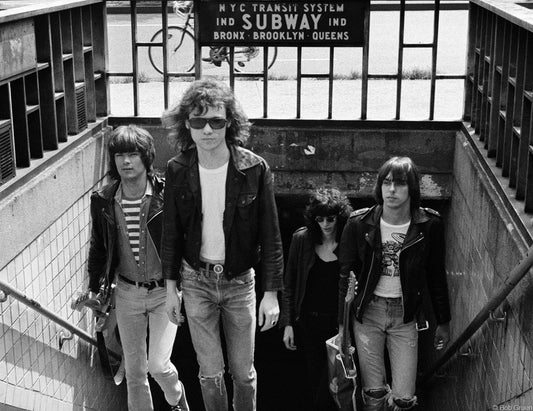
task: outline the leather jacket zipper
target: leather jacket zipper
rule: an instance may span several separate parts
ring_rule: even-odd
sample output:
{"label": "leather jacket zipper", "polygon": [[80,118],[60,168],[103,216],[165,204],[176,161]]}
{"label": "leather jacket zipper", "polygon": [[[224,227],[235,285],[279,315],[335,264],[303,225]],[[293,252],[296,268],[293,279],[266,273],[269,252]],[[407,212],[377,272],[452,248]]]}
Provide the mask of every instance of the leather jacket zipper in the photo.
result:
{"label": "leather jacket zipper", "polygon": [[[416,244],[424,239],[424,235],[423,233],[419,233],[419,234],[412,242],[408,244],[399,251],[398,258],[398,264],[399,262],[400,256],[402,252],[403,251],[408,248]],[[403,289],[402,292],[402,307],[405,314],[405,301],[403,297]]]}
{"label": "leather jacket zipper", "polygon": [[[356,317],[359,317],[363,302],[367,291],[368,285],[372,271],[373,265],[374,263],[375,251],[373,251],[371,265],[368,273],[364,291],[360,301],[359,305],[356,310]],[[419,242],[424,239],[424,237],[423,233],[420,233],[418,237],[412,242],[400,250],[400,254],[402,253],[401,252]],[[402,296],[402,305],[404,304],[404,300]],[[367,239],[368,237],[368,232],[366,235]]]}
{"label": "leather jacket zipper", "polygon": [[424,239],[424,234],[422,233],[420,233],[414,241],[404,247],[402,247],[401,251],[400,249],[400,253],[406,249],[419,242],[423,239]]}
{"label": "leather jacket zipper", "polygon": [[155,212],[155,214],[151,217],[150,218],[147,222],[147,225],[156,217],[163,212],[163,208],[160,208],[159,210]]}
{"label": "leather jacket zipper", "polygon": [[359,305],[356,310],[356,317],[360,317],[359,316],[364,299],[368,286],[369,281],[373,266],[375,254],[375,251],[373,251],[372,256],[371,264],[370,268],[368,272],[367,279],[363,293]]}

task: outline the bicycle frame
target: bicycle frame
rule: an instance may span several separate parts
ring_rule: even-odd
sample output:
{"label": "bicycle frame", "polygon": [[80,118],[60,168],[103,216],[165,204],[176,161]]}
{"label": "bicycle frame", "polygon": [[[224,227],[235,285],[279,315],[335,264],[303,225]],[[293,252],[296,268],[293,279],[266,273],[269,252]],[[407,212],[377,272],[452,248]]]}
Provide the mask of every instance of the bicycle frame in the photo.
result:
{"label": "bicycle frame", "polygon": [[[179,53],[179,49],[187,43],[189,43],[189,50],[191,50],[190,41],[196,42],[194,22],[194,3],[191,1],[174,1],[173,7],[174,13],[180,21],[168,26],[167,39],[168,43],[172,39],[171,47],[168,51],[173,54]],[[258,56],[261,52],[261,48],[254,46],[233,46],[220,45],[216,46],[209,46],[209,57],[202,58],[203,61],[218,66],[222,63],[232,64],[233,60],[241,69],[235,68],[236,71],[241,71],[245,64],[250,62]],[[152,53],[152,49],[150,46],[149,53],[150,62],[158,73],[163,73],[162,68],[154,60]],[[270,56],[269,68],[273,65],[277,55],[277,47],[273,47]],[[151,41],[162,41],[163,29],[157,31],[152,37]],[[194,64],[186,69],[187,72],[191,71],[194,66]],[[182,31],[179,34],[175,31]]]}
{"label": "bicycle frame", "polygon": [[[182,44],[184,40],[185,34],[185,30],[190,29],[192,29],[191,30],[194,36],[194,28],[190,22],[191,18],[194,20],[191,16],[192,14],[193,8],[193,4],[192,2],[188,11],[185,15],[185,22],[183,25],[184,31],[183,31],[179,42],[177,47],[174,50],[175,53],[179,47],[181,47]],[[183,13],[178,12],[178,4],[176,1],[174,4],[174,13],[178,16],[179,16]]]}

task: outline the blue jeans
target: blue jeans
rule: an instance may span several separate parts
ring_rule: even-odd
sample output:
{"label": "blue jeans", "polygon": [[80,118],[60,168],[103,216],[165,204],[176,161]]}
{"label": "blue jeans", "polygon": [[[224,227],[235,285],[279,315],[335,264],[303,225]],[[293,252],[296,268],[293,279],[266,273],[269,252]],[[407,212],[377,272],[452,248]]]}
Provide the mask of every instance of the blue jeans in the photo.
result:
{"label": "blue jeans", "polygon": [[183,299],[192,339],[200,369],[199,376],[206,411],[228,411],[228,401],[224,378],[224,363],[220,330],[221,320],[226,343],[229,371],[233,380],[233,407],[235,411],[252,411],[256,409],[256,372],[253,364],[256,321],[255,309],[256,304],[254,271],[251,269],[239,276],[228,280],[224,275],[203,269],[195,270],[183,261],[181,270]]}
{"label": "blue jeans", "polygon": [[[418,336],[414,320],[408,323],[403,323],[403,306],[401,298],[386,298],[374,296],[364,312],[361,323],[356,320],[354,322],[354,332],[359,360],[363,388],[364,411],[384,411],[388,405],[394,411],[412,408],[416,403],[415,388],[417,369],[417,358]],[[392,390],[387,384],[384,357],[385,344],[389,354],[391,368]]]}
{"label": "blue jeans", "polygon": [[[151,290],[126,283],[119,279],[117,285],[115,293],[116,314],[123,351],[128,395],[128,411],[153,411],[152,398],[147,375],[148,371],[163,390],[167,402],[172,405],[176,405],[181,397],[182,393],[182,386],[178,379],[178,372],[170,360],[177,329],[176,325],[170,322],[165,310],[166,292],[165,287],[157,287]],[[149,327],[149,351],[147,354],[147,331]]]}

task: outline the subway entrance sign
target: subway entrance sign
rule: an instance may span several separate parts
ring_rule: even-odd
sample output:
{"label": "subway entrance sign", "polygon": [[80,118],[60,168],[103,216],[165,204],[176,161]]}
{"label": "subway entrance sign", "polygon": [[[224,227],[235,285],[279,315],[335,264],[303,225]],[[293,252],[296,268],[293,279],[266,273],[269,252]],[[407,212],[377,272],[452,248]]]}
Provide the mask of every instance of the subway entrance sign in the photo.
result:
{"label": "subway entrance sign", "polygon": [[256,46],[345,46],[360,47],[364,45],[364,20],[369,8],[369,0],[319,1],[271,1],[260,1],[246,0],[237,2],[205,0],[195,0],[195,6],[197,10],[200,31],[199,40],[201,45]]}

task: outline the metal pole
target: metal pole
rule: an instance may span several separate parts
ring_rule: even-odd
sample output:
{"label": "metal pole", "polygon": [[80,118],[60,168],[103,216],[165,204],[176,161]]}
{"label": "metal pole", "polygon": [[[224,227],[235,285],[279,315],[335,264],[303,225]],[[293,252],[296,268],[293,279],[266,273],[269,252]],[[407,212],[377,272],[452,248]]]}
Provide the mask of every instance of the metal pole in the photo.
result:
{"label": "metal pole", "polygon": [[[82,339],[96,347],[98,342],[92,336],[82,329],[71,324],[67,321],[41,305],[40,303],[33,299],[28,297],[21,292],[4,281],[0,280],[0,289],[6,294],[6,298],[1,301],[0,302],[4,302],[10,294],[14,298],[40,314],[41,314]],[[108,350],[108,353],[117,360],[121,359],[120,355],[113,351]]]}
{"label": "metal pole", "polygon": [[458,338],[451,344],[440,358],[421,377],[420,381],[428,381],[432,374],[451,358],[472,335],[477,331],[490,315],[504,300],[527,273],[533,265],[533,246],[531,246],[526,253],[525,257],[511,272],[507,278],[494,295],[472,321]]}

